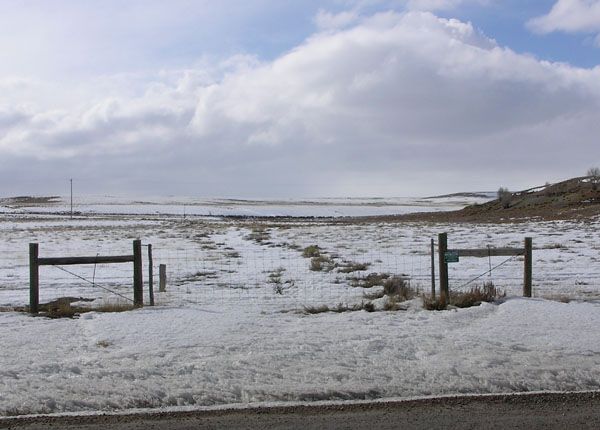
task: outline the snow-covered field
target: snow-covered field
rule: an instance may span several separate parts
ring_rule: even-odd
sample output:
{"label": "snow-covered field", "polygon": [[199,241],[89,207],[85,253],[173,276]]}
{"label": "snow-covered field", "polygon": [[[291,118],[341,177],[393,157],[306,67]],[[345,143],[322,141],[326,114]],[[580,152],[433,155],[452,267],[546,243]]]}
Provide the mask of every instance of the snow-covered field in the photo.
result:
{"label": "snow-covered field", "polygon": [[[431,197],[427,198],[327,198],[296,200],[253,200],[183,197],[179,196],[167,197],[151,197],[140,199],[133,199],[129,197],[105,196],[77,196],[73,203],[73,211],[82,214],[134,214],[141,215],[212,216],[283,216],[306,217],[328,217],[386,215],[459,209],[469,204],[481,203],[495,198],[495,193],[479,193],[481,197],[465,196]],[[71,207],[70,196],[57,196],[48,202],[24,204],[6,199],[0,199],[0,212],[17,213],[70,213]]]}
{"label": "snow-covered field", "polygon": [[[8,207],[0,218],[0,311],[0,415],[71,412],[118,411],[135,408],[201,407],[262,402],[375,399],[463,393],[490,393],[519,391],[600,389],[600,249],[597,233],[600,222],[545,222],[499,225],[408,223],[339,223],[332,220],[265,221],[233,220],[192,216],[189,210],[185,218],[156,214],[154,206],[128,203],[122,211],[89,211],[72,219],[53,210]],[[157,306],[121,313],[87,312],[77,319],[34,318],[8,309],[28,304],[28,242],[40,243],[40,257],[128,254],[134,237],[153,245],[155,277],[160,264],[167,264],[168,280],[167,293],[155,293]],[[449,247],[521,246],[525,235],[534,238],[534,299],[520,298],[523,269],[522,258],[466,258],[450,266],[451,289],[470,288],[469,281],[483,274],[474,284],[492,281],[509,295],[503,303],[441,312],[423,311],[417,299],[406,304],[406,310],[307,314],[303,308],[358,304],[382,287],[365,288],[358,286],[369,273],[403,274],[421,291],[430,291],[430,239],[448,231]],[[124,300],[99,287],[132,297],[130,264],[66,267],[80,278],[52,266],[40,268],[41,302],[68,296],[97,299],[92,304]],[[317,244],[332,263],[331,270],[310,270],[311,259],[302,256],[303,248]],[[289,204],[303,208],[293,214],[317,213],[327,206],[313,203]],[[358,206],[336,204],[336,210],[354,211]],[[379,310],[386,298],[372,301]]]}

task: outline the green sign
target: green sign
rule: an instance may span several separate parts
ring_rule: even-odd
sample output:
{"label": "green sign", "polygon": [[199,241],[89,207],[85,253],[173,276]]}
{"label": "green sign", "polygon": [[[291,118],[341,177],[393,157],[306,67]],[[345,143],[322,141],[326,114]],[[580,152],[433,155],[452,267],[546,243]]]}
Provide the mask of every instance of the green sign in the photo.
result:
{"label": "green sign", "polygon": [[447,263],[455,263],[459,262],[459,255],[458,251],[451,250],[444,252],[444,262]]}

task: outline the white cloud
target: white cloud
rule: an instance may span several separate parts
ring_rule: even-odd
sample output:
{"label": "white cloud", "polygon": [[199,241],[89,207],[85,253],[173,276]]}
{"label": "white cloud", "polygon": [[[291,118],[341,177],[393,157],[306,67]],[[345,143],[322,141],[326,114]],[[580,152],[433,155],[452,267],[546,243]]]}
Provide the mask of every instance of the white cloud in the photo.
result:
{"label": "white cloud", "polygon": [[374,5],[378,5],[392,9],[395,8],[400,7],[415,11],[431,11],[452,10],[464,5],[473,4],[485,6],[493,3],[499,0],[346,0],[342,2],[352,7],[356,10],[364,10]]}
{"label": "white cloud", "polygon": [[40,175],[50,185],[49,175],[110,176],[117,189],[152,183],[151,191],[256,196],[359,194],[406,195],[465,189],[495,189],[499,186],[533,185],[579,173],[598,161],[589,160],[600,133],[600,68],[583,69],[540,61],[501,47],[478,32],[472,25],[422,12],[386,13],[368,17],[349,28],[317,33],[292,50],[269,62],[260,62],[253,57],[235,57],[225,63],[182,70],[168,70],[140,80],[124,77],[102,80],[77,91],[83,98],[62,100],[62,87],[45,89],[56,96],[54,101],[19,107],[18,91],[0,110],[0,183],[7,184],[8,176]]}
{"label": "white cloud", "polygon": [[473,2],[480,3],[484,3],[484,1],[470,0],[409,0],[407,3],[408,8],[414,10],[424,10],[429,11],[442,10],[446,10],[453,9],[465,3]]}
{"label": "white cloud", "polygon": [[582,32],[595,33],[600,31],[600,0],[557,0],[548,14],[530,20],[527,25],[532,31],[543,34],[559,31],[572,33],[577,32]]}
{"label": "white cloud", "polygon": [[318,28],[325,30],[332,29],[340,29],[348,26],[356,22],[359,17],[357,12],[352,10],[350,11],[344,11],[336,14],[328,12],[320,8],[315,18],[315,22]]}

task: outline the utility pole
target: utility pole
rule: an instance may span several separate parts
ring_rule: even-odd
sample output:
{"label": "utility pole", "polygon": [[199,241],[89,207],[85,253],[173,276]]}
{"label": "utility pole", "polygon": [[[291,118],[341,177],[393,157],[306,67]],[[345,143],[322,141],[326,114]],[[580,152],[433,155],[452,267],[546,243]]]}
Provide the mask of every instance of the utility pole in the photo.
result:
{"label": "utility pole", "polygon": [[70,182],[70,218],[73,219],[73,180],[71,177]]}

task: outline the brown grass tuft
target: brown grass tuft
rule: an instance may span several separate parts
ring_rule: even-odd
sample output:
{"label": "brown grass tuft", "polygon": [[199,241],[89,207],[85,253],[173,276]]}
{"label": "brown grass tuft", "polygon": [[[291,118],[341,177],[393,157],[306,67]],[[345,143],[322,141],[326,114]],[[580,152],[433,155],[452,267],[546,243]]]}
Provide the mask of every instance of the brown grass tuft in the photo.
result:
{"label": "brown grass tuft", "polygon": [[435,299],[424,296],[423,299],[423,307],[428,310],[444,310],[449,305],[460,308],[465,308],[479,305],[484,302],[490,303],[505,297],[507,293],[499,291],[492,282],[488,282],[481,286],[476,286],[465,292],[451,292],[448,304],[442,295]]}
{"label": "brown grass tuft", "polygon": [[303,257],[308,258],[319,257],[320,255],[321,250],[318,245],[311,245],[303,249],[302,255]]}

